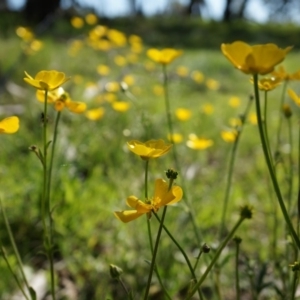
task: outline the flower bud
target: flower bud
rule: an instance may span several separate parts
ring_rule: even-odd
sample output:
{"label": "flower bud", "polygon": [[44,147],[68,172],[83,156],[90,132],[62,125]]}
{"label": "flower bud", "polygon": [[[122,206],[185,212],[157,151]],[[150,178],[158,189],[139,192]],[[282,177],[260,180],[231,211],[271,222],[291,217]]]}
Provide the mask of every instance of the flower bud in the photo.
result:
{"label": "flower bud", "polygon": [[172,169],[168,169],[166,172],[166,175],[168,179],[172,179],[173,180],[177,179],[178,173],[177,171],[176,173],[176,171]]}
{"label": "flower bud", "polygon": [[246,219],[251,219],[253,214],[253,207],[249,205],[246,205],[242,206],[240,210],[240,214],[241,218]]}
{"label": "flower bud", "polygon": [[205,253],[209,253],[210,252],[210,248],[205,242],[202,246],[202,252]]}
{"label": "flower bud", "polygon": [[110,274],[113,279],[119,279],[120,276],[123,272],[123,270],[117,266],[112,264],[110,264]]}

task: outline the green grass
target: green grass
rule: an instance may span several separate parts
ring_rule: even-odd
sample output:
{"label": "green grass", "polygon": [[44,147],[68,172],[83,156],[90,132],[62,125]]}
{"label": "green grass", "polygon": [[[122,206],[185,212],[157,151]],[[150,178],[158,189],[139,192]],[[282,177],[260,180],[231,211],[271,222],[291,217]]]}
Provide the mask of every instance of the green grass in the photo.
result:
{"label": "green grass", "polygon": [[[83,115],[76,115],[63,111],[59,132],[56,159],[53,174],[53,199],[55,227],[55,240],[58,251],[56,259],[62,263],[62,273],[74,281],[79,291],[79,299],[125,299],[122,289],[109,277],[109,264],[116,264],[124,270],[123,278],[127,285],[133,289],[137,299],[141,299],[147,278],[148,265],[145,261],[151,261],[145,218],[141,218],[129,224],[123,224],[113,217],[113,211],[125,209],[125,199],[132,194],[143,198],[144,162],[127,150],[126,141],[133,139],[140,140],[166,138],[168,133],[163,96],[154,96],[153,85],[162,83],[161,70],[158,66],[151,72],[145,70],[144,63],[148,60],[144,51],[151,46],[178,46],[185,52],[168,67],[170,79],[169,91],[175,131],[183,134],[184,142],[176,146],[183,172],[178,179],[178,185],[186,177],[186,192],[192,205],[202,240],[214,249],[218,242],[218,228],[221,218],[230,150],[232,146],[221,139],[220,131],[229,126],[229,121],[243,112],[253,88],[247,76],[236,71],[224,57],[217,46],[223,41],[231,41],[240,37],[237,32],[223,29],[217,24],[202,24],[202,29],[218,33],[218,38],[213,34],[209,37],[206,31],[198,35],[193,26],[195,21],[179,26],[172,20],[162,24],[155,20],[147,20],[134,30],[130,20],[126,20],[125,32],[140,34],[145,41],[144,50],[137,63],[121,68],[114,65],[113,58],[116,53],[126,55],[130,52],[127,47],[107,52],[97,51],[85,46],[73,57],[69,56],[68,49],[72,38],[85,38],[84,31],[76,37],[73,29],[71,38],[67,34],[68,24],[58,23],[49,34],[40,37],[44,45],[40,51],[31,56],[25,56],[20,60],[22,42],[8,30],[7,36],[1,36],[0,60],[1,64],[1,74],[8,74],[7,82],[16,84],[22,89],[21,96],[4,89],[0,97],[2,118],[13,114],[16,108],[21,107],[22,111],[18,113],[21,124],[19,132],[13,136],[2,135],[0,160],[1,166],[1,196],[25,265],[29,266],[35,270],[46,268],[46,262],[42,253],[42,228],[39,217],[39,204],[42,184],[41,167],[34,154],[27,149],[32,145],[41,146],[42,127],[40,117],[43,107],[35,98],[35,90],[23,82],[24,70],[33,75],[42,70],[54,69],[65,72],[69,76],[82,75],[82,83],[77,85],[71,80],[65,86],[73,100],[84,101],[92,108],[102,105],[106,110],[103,119],[96,122],[90,121]],[[247,256],[253,265],[254,273],[258,274],[265,262],[272,266],[271,255],[276,199],[269,187],[270,183],[259,140],[257,127],[247,122],[241,140],[236,161],[226,226],[229,230],[238,219],[240,206],[247,203],[253,205],[255,212],[253,219],[244,223],[238,232],[242,239],[242,287],[251,294],[251,288],[247,274],[251,271],[245,262]],[[189,286],[190,274],[175,246],[163,235],[157,264],[167,287],[172,295]],[[176,206],[168,209],[166,225],[184,247],[193,263],[199,250],[183,201]],[[121,92],[116,93],[117,100],[130,101],[131,107],[127,113],[114,112],[109,103],[100,104],[96,97],[103,93],[101,87],[107,82],[120,80],[124,74],[132,74],[137,82],[129,89],[136,98],[134,103]],[[220,280],[221,290],[225,299],[234,299],[234,246],[231,242],[219,260],[223,263]],[[209,90],[204,83],[198,85],[189,77],[183,78],[176,75],[176,67],[185,65],[191,71],[201,71],[206,78],[213,78],[221,84],[218,90]],[[279,33],[275,38],[269,30],[271,25],[265,28],[265,37],[258,26],[249,26],[249,42],[278,42],[285,35],[287,39],[280,46],[290,45],[291,35]],[[269,116],[271,145],[275,144],[281,86],[269,96]],[[165,170],[174,166],[171,155],[150,162],[149,195],[153,193],[153,183],[156,178],[163,177]],[[201,151],[196,151],[188,148],[185,143],[191,133],[214,140],[214,147]],[[17,289],[4,263],[0,258],[0,274],[6,274],[0,282],[0,299]],[[284,222],[278,208],[278,263],[285,254]],[[299,53],[296,47],[283,63],[289,72],[298,70]],[[177,107],[192,109],[192,118],[185,122],[177,121],[174,113]],[[8,252],[10,260],[15,263],[3,224],[0,219],[0,240]],[[113,71],[106,78],[97,75],[96,66],[102,63],[108,64]],[[206,299],[216,299],[215,288],[215,277],[214,273],[203,284],[213,295]],[[99,89],[94,97],[86,97],[86,85],[91,82],[98,85]],[[293,107],[294,144],[296,144],[298,117],[297,107]],[[262,299],[280,299],[273,288],[268,287]],[[208,117],[200,109],[206,102],[214,106],[214,113]],[[231,96],[241,97],[241,106],[233,108],[227,104]],[[266,275],[266,280],[276,281],[280,278],[277,267],[274,272]],[[202,259],[196,274],[200,275],[209,259]],[[49,117],[50,129],[54,122],[54,111],[51,107]],[[283,172],[278,175],[284,191],[286,183]],[[111,27],[120,28],[125,21],[116,20]],[[296,205],[296,180],[293,192],[293,212]],[[291,260],[285,258],[282,270],[286,271]],[[154,234],[158,224],[153,217],[151,221]],[[287,146],[286,130],[283,139],[283,151]],[[296,82],[290,82],[292,87],[299,90]],[[154,286],[161,289],[154,275]],[[153,35],[146,34],[155,27]],[[154,295],[152,299],[164,299]],[[165,44],[165,33],[169,38]],[[294,150],[294,161],[298,153]],[[283,153],[286,162],[287,154]]]}

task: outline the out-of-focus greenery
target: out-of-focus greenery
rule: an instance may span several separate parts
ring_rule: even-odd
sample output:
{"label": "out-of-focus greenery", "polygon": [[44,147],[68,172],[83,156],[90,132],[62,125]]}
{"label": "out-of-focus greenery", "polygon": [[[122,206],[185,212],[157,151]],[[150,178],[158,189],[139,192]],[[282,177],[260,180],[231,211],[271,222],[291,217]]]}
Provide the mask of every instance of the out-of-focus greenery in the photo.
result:
{"label": "out-of-focus greenery", "polygon": [[[14,114],[20,117],[20,131],[14,136],[1,136],[0,164],[1,196],[25,265],[35,270],[47,267],[42,252],[42,231],[39,216],[39,206],[42,178],[40,165],[35,156],[27,148],[32,145],[41,146],[42,127],[40,117],[42,106],[35,98],[35,90],[23,82],[24,70],[34,76],[38,71],[55,69],[64,72],[73,78],[65,86],[72,99],[86,102],[89,109],[100,107],[105,109],[104,117],[97,121],[91,121],[84,115],[74,115],[64,110],[59,130],[58,147],[55,159],[52,200],[54,208],[56,255],[57,268],[62,276],[74,281],[81,299],[125,299],[122,289],[109,277],[109,264],[116,264],[124,270],[123,278],[139,300],[147,279],[148,263],[151,259],[145,219],[141,218],[125,225],[113,217],[113,211],[125,209],[125,200],[130,195],[143,196],[144,162],[127,150],[126,141],[133,139],[141,140],[167,138],[168,131],[163,99],[161,67],[150,62],[145,53],[149,47],[175,47],[183,50],[183,55],[168,67],[171,108],[175,132],[182,134],[184,141],[176,146],[183,172],[179,176],[186,178],[186,194],[192,203],[202,240],[214,248],[218,242],[217,238],[225,189],[229,155],[232,145],[221,140],[220,131],[231,127],[232,118],[237,118],[245,109],[253,90],[249,77],[234,70],[220,52],[220,43],[241,39],[250,43],[274,42],[281,46],[296,45],[283,64],[290,73],[299,70],[299,40],[296,34],[299,28],[285,25],[280,28],[276,25],[234,24],[203,23],[195,19],[180,21],[170,18],[100,20],[100,24],[120,30],[127,36],[137,34],[143,39],[143,51],[137,55],[137,61],[127,62],[132,53],[128,45],[106,51],[97,51],[87,45],[87,33],[94,27],[86,25],[83,29],[75,29],[65,20],[59,20],[39,37],[43,45],[39,51],[30,55],[22,54],[25,45],[15,33],[16,25],[24,25],[19,19],[0,17],[4,30],[0,32],[0,74],[6,80],[0,96],[1,118]],[[256,275],[271,259],[273,227],[276,221],[278,233],[278,265],[285,250],[285,225],[279,212],[275,222],[274,213],[277,203],[271,192],[256,125],[248,119],[242,136],[233,177],[233,187],[229,203],[227,229],[231,228],[237,219],[240,204],[250,203],[255,209],[254,219],[243,225],[239,233],[243,240],[241,247],[242,256],[249,264],[244,264],[241,284],[244,290],[251,290],[248,272]],[[188,286],[190,278],[188,270],[176,248],[167,237],[163,235],[157,264],[167,287],[173,294]],[[184,247],[191,259],[198,254],[198,248],[184,202],[168,210],[166,225]],[[220,259],[221,275],[220,280],[221,290],[233,300],[234,246],[230,244]],[[269,94],[269,134],[271,145],[275,145],[281,87]],[[164,177],[165,170],[174,166],[171,155],[150,162],[150,196],[155,178]],[[4,299],[16,289],[4,262],[0,259],[0,298]],[[213,147],[201,151],[189,149],[185,144],[191,133],[214,140]],[[112,94],[107,91],[107,83],[123,81],[127,74],[135,80],[128,88],[129,97],[120,90]],[[2,218],[0,224],[0,240],[7,250],[11,262],[15,264]],[[117,112],[110,103],[111,98],[130,103],[129,111]],[[178,107],[192,110],[191,120],[183,121],[177,120],[175,112]],[[285,122],[282,149],[284,162],[287,160],[288,147]],[[105,76],[96,73],[99,64],[106,64],[112,72]],[[208,291],[213,293],[215,281],[213,275],[204,283]],[[114,58],[119,55],[128,59],[125,66],[117,66]],[[293,109],[293,127],[297,128],[299,111],[289,102]],[[204,81],[195,81],[192,77],[193,72],[201,72]],[[50,129],[53,125],[55,115],[51,106],[49,117]],[[178,67],[186,67],[187,76],[179,75]],[[196,274],[201,273],[207,261],[202,260]],[[268,287],[268,295],[276,295],[276,288]],[[228,104],[233,96],[238,98],[236,106]],[[275,273],[267,276],[267,281],[281,276]],[[284,171],[280,171],[281,184],[285,185]],[[300,83],[291,82],[291,86],[297,90]],[[152,218],[153,233],[158,223]],[[82,43],[74,50],[75,39]],[[284,264],[282,273],[287,272],[288,266]],[[207,113],[204,107],[212,109],[212,114]],[[159,285],[154,277],[155,286],[159,291]],[[13,20],[13,26],[6,25]]]}

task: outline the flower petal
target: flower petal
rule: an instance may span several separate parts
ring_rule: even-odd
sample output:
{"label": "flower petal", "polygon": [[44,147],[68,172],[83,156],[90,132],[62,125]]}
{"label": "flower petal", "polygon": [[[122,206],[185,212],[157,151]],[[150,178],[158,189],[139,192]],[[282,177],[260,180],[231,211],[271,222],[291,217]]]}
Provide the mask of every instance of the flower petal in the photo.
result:
{"label": "flower petal", "polygon": [[140,213],[136,211],[138,210],[126,210],[124,211],[118,211],[114,212],[115,217],[125,223],[127,223],[138,218],[139,217],[145,213]]}
{"label": "flower petal", "polygon": [[6,118],[1,121],[0,122],[0,133],[12,134],[18,131],[19,127],[19,118],[15,116],[10,117]]}

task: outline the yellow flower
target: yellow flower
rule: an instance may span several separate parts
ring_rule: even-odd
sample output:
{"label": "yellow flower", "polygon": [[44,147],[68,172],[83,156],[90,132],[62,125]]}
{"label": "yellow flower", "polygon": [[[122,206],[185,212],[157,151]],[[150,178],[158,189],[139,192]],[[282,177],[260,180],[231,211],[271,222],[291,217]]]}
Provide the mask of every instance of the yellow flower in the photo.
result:
{"label": "yellow flower", "polygon": [[187,77],[189,73],[189,71],[187,67],[183,66],[178,66],[176,70],[177,75],[183,77]]}
{"label": "yellow flower", "polygon": [[26,42],[31,41],[34,37],[34,35],[30,28],[26,27],[19,26],[16,30],[16,34]]}
{"label": "yellow flower", "polygon": [[210,104],[207,103],[205,104],[201,107],[202,112],[207,115],[209,115],[213,114],[214,110],[214,106]]}
{"label": "yellow flower", "polygon": [[176,108],[175,114],[178,120],[183,121],[189,120],[191,118],[192,112],[188,109],[182,108],[178,108],[177,110]]}
{"label": "yellow flower", "polygon": [[122,112],[126,112],[130,107],[130,103],[123,101],[116,101],[112,103],[112,107],[115,111]]}
{"label": "yellow flower", "polygon": [[300,98],[292,89],[288,89],[288,93],[289,97],[293,100],[296,105],[300,106]]}
{"label": "yellow flower", "polygon": [[105,89],[107,92],[111,92],[111,93],[120,91],[120,83],[115,81],[111,81],[113,82],[109,82],[105,84]]}
{"label": "yellow flower", "polygon": [[[183,139],[183,138],[182,134],[177,133],[173,133],[172,136],[170,134],[168,134],[168,140],[171,141],[171,139],[173,143],[181,143]],[[171,138],[172,137],[172,140]]]}
{"label": "yellow flower", "polygon": [[85,18],[87,24],[91,25],[95,25],[98,21],[98,19],[96,15],[91,13],[90,13],[86,15]]}
{"label": "yellow flower", "polygon": [[206,85],[208,89],[213,90],[218,90],[220,88],[220,84],[217,80],[210,78],[206,80]]}
{"label": "yellow flower", "polygon": [[124,82],[129,86],[130,86],[134,85],[135,81],[135,79],[132,75],[128,74],[129,75],[125,75],[122,80]]}
{"label": "yellow flower", "polygon": [[86,112],[85,114],[88,119],[95,121],[101,119],[103,116],[105,111],[104,108],[100,107],[100,108],[91,109],[87,111]]}
{"label": "yellow flower", "polygon": [[127,63],[127,61],[125,57],[120,55],[118,55],[114,57],[114,61],[116,65],[121,67],[126,65]]}
{"label": "yellow flower", "polygon": [[147,160],[151,158],[157,158],[165,154],[171,150],[172,144],[167,144],[161,139],[157,140],[150,140],[144,143],[141,142],[136,140],[133,140],[127,143],[129,150],[131,151],[142,158],[142,159]]}
{"label": "yellow flower", "polygon": [[83,27],[84,26],[84,22],[82,18],[78,17],[73,17],[70,22],[71,22],[71,24],[74,28],[79,29]]}
{"label": "yellow flower", "polygon": [[70,79],[71,78],[66,78],[65,74],[62,72],[60,72],[53,70],[49,71],[41,71],[36,74],[35,78],[33,78],[25,71],[26,78],[25,76],[24,80],[25,82],[34,87],[40,90],[47,90],[49,91],[57,89],[57,88]]}
{"label": "yellow flower", "polygon": [[3,134],[12,134],[18,131],[19,127],[19,118],[15,116],[11,116],[11,117],[6,118],[1,121],[0,122],[0,133]]}
{"label": "yellow flower", "polygon": [[[81,113],[85,111],[86,109],[86,104],[82,102],[72,101],[68,93],[64,91],[65,90],[61,87],[53,91],[48,92],[47,98],[47,102],[49,103],[53,103],[56,111],[62,111],[65,107],[70,111],[74,113]],[[37,99],[41,102],[44,102],[45,98],[45,91],[41,90],[37,90],[36,95]]]}
{"label": "yellow flower", "polygon": [[191,134],[189,135],[189,139],[186,143],[187,146],[192,149],[199,150],[203,150],[212,146],[213,145],[213,141],[210,139],[202,138],[198,138],[195,134]]}
{"label": "yellow flower", "polygon": [[[279,85],[281,84],[282,80],[281,78],[277,77],[266,77],[259,80],[258,81],[258,86],[260,90],[265,91],[270,91],[274,89]],[[253,79],[252,77],[250,81],[253,83]]]}
{"label": "yellow flower", "polygon": [[238,69],[247,74],[259,74],[264,75],[272,72],[277,64],[283,61],[288,52],[292,49],[292,47],[288,47],[284,49],[279,48],[276,44],[269,44],[257,45],[251,46],[241,41],[237,41],[231,44],[222,44],[221,49],[226,58]]}
{"label": "yellow flower", "polygon": [[98,74],[103,75],[101,76],[105,76],[109,74],[110,73],[110,69],[107,65],[101,64],[97,66],[97,70]]}
{"label": "yellow flower", "polygon": [[240,118],[230,118],[229,123],[231,127],[238,127],[242,125],[242,122]]}
{"label": "yellow flower", "polygon": [[171,62],[182,54],[182,51],[173,49],[171,48],[167,48],[160,50],[152,48],[147,51],[147,56],[154,61],[161,64],[166,65],[171,63]]}
{"label": "yellow flower", "polygon": [[200,84],[201,83],[204,81],[204,76],[202,72],[198,71],[194,71],[191,73],[191,77],[195,82]]}
{"label": "yellow flower", "polygon": [[257,116],[255,112],[253,112],[249,114],[249,122],[253,125],[257,125],[258,120],[257,122]]}
{"label": "yellow flower", "polygon": [[222,139],[226,142],[231,143],[235,142],[236,139],[238,134],[236,130],[223,130],[225,131],[221,131],[221,135]]}
{"label": "yellow flower", "polygon": [[146,199],[146,203],[139,199],[135,196],[128,197],[126,203],[133,210],[115,211],[114,213],[115,217],[125,223],[132,221],[145,214],[148,214],[149,217],[151,217],[151,211],[157,212],[161,207],[168,205],[174,204],[178,202],[182,199],[183,193],[182,188],[178,186],[173,186],[169,191],[168,183],[162,179],[156,179],[155,184],[154,197],[150,199]]}
{"label": "yellow flower", "polygon": [[236,108],[239,107],[241,102],[239,97],[234,96],[230,98],[229,101],[229,106],[234,107],[232,108]]}
{"label": "yellow flower", "polygon": [[120,31],[113,29],[109,29],[106,34],[107,34],[108,39],[114,44],[119,47],[125,46],[127,42],[126,36]]}
{"label": "yellow flower", "polygon": [[157,96],[162,96],[164,93],[164,87],[161,85],[156,84],[156,85],[153,86],[153,93]]}
{"label": "yellow flower", "polygon": [[300,80],[300,70],[296,71],[296,72],[291,74],[287,73],[284,67],[283,66],[279,66],[278,69],[271,73],[271,75],[282,80],[288,81],[289,80]]}

